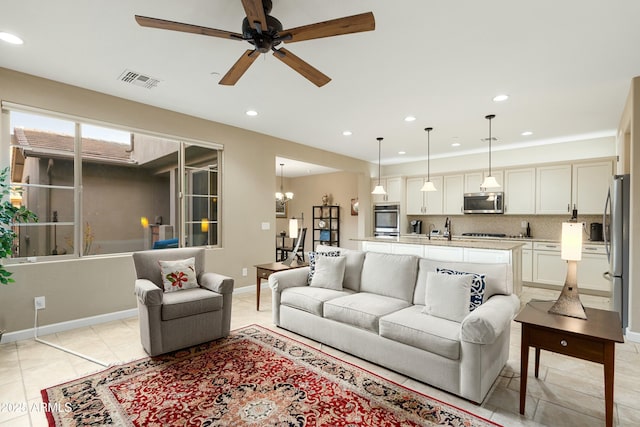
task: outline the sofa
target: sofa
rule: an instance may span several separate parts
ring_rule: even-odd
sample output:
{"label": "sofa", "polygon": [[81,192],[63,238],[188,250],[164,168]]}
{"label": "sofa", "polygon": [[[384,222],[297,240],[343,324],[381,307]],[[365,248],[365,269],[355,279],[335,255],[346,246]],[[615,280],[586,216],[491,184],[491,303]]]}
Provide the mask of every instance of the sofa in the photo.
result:
{"label": "sofa", "polygon": [[[514,295],[511,270],[507,264],[494,264],[440,261],[408,255],[385,254],[332,247],[318,246],[315,253],[309,253],[311,266],[274,273],[268,279],[272,292],[273,322],[278,326],[462,397],[478,404],[482,402],[508,359],[510,340],[510,324],[520,306],[518,297]],[[479,284],[485,289],[472,290]]]}

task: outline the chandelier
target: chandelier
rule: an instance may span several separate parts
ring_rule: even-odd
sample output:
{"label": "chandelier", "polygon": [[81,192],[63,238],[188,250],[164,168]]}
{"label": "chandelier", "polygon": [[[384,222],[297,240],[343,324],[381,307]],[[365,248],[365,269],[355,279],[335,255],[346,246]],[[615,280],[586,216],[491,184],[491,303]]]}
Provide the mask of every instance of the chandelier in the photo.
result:
{"label": "chandelier", "polygon": [[281,203],[285,203],[294,198],[294,193],[292,192],[284,192],[283,187],[283,171],[284,163],[280,163],[281,169],[281,176],[280,191],[275,193],[276,200],[283,202]]}

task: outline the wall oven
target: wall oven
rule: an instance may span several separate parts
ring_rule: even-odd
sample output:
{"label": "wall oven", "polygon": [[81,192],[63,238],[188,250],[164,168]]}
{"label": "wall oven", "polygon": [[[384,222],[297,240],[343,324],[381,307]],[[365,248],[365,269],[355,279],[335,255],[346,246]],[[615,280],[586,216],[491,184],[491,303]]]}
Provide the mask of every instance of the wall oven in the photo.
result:
{"label": "wall oven", "polygon": [[486,192],[482,193],[464,193],[463,212],[466,214],[500,214],[504,213],[504,193],[500,192]]}
{"label": "wall oven", "polygon": [[400,223],[400,212],[399,205],[374,205],[374,236],[379,237],[394,237],[399,235]]}

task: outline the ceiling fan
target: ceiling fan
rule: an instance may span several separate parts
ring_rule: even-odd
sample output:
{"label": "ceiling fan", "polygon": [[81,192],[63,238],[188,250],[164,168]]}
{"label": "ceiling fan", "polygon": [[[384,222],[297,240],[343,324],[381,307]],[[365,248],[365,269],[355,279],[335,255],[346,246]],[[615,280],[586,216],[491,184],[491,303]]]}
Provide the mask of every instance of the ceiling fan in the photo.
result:
{"label": "ceiling fan", "polygon": [[241,0],[246,14],[242,24],[242,34],[189,24],[142,16],[135,15],[136,22],[142,26],[204,35],[229,39],[248,41],[255,49],[246,50],[240,58],[231,68],[220,81],[220,85],[235,85],[249,67],[261,53],[266,53],[272,50],[274,56],[320,88],[330,81],[330,78],[312,66],[283,47],[275,48],[283,42],[287,43],[374,30],[375,24],[373,13],[369,12],[330,20],[284,30],[280,21],[269,14],[272,8],[272,0]]}

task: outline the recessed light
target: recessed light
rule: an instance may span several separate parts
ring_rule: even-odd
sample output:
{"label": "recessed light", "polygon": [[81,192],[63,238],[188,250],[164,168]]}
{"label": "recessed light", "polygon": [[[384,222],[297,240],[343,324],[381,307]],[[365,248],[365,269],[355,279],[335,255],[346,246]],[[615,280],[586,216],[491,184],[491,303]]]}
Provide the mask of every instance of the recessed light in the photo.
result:
{"label": "recessed light", "polygon": [[0,32],[0,40],[2,40],[8,43],[12,44],[19,45],[23,44],[23,40],[17,36],[9,33],[4,32]]}
{"label": "recessed light", "polygon": [[257,116],[258,114],[258,112],[254,110],[247,110],[245,114],[249,116]]}
{"label": "recessed light", "polygon": [[453,147],[459,147],[461,144],[457,142],[453,143],[450,145]]}
{"label": "recessed light", "polygon": [[523,136],[529,136],[533,134],[533,132],[531,131],[525,131],[520,134]]}
{"label": "recessed light", "polygon": [[416,117],[411,115],[406,117],[405,116],[404,121],[408,122],[412,122],[416,120]]}
{"label": "recessed light", "polygon": [[351,136],[352,134],[352,132],[348,130],[346,130],[342,132],[342,135],[345,136]]}
{"label": "recessed light", "polygon": [[406,151],[399,151],[398,154],[401,155],[405,155],[406,153]]}
{"label": "recessed light", "polygon": [[495,96],[493,99],[494,102],[502,102],[507,100],[508,98],[509,100],[509,96],[505,94],[502,94]]}

